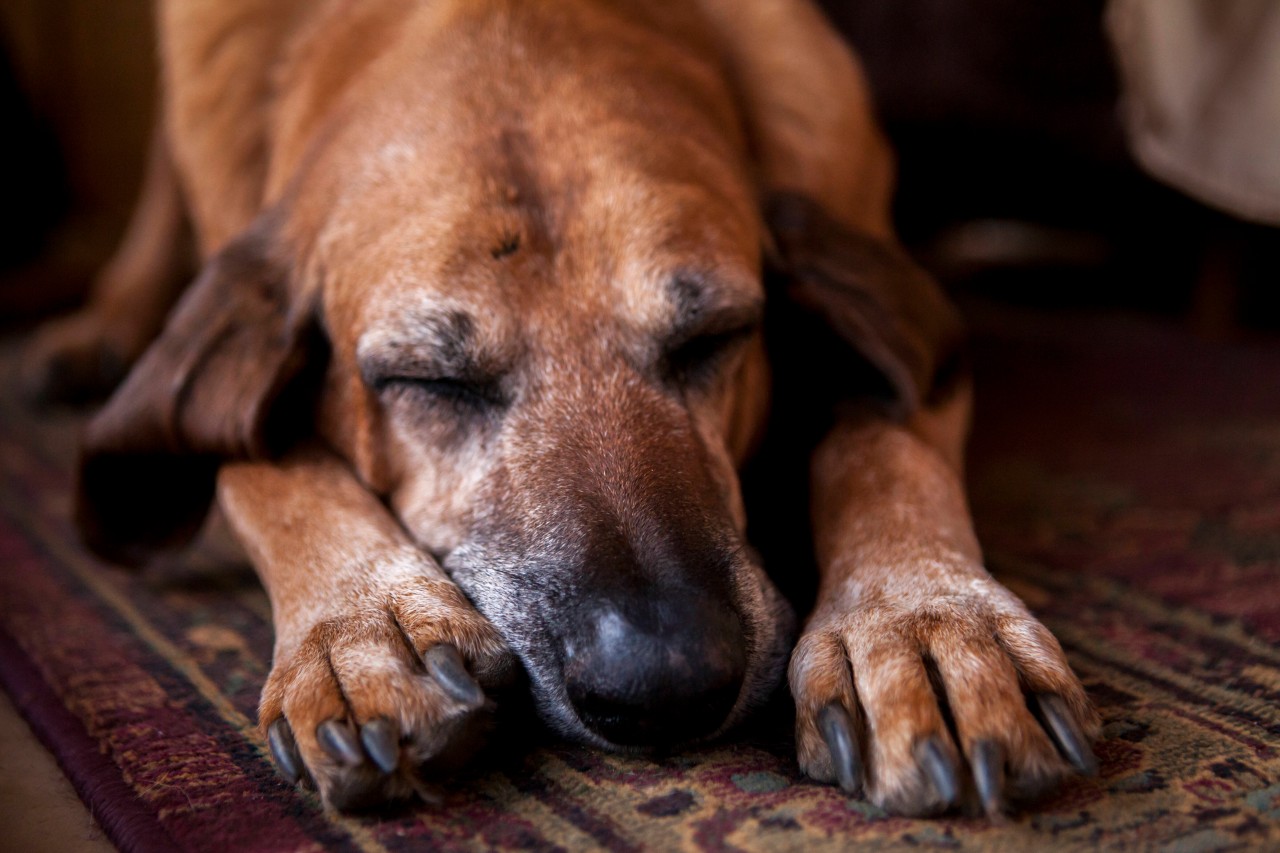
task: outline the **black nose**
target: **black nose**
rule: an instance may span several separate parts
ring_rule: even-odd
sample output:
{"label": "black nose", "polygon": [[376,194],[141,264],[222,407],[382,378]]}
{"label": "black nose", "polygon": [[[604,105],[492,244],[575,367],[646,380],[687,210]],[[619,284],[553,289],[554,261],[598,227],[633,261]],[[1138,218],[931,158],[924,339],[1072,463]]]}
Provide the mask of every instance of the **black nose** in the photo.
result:
{"label": "black nose", "polygon": [[723,605],[709,605],[690,594],[655,602],[651,596],[625,609],[613,604],[599,605],[565,641],[565,680],[569,697],[583,723],[608,740],[619,745],[672,745],[712,733],[724,722],[737,699],[744,678],[745,654],[741,620]]}

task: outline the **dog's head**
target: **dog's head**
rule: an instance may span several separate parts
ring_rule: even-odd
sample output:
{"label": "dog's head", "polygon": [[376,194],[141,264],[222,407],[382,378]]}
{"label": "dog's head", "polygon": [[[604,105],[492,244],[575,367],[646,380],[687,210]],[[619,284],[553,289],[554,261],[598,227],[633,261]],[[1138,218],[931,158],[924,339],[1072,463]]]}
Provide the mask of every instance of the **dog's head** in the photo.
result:
{"label": "dog's head", "polygon": [[[267,456],[309,427],[343,456],[503,634],[525,665],[543,715],[562,732],[603,745],[626,746],[685,741],[715,733],[768,693],[780,678],[792,629],[792,614],[747,548],[737,471],[763,426],[768,396],[761,248],[773,244],[758,203],[751,148],[732,85],[695,30],[587,13],[572,22],[459,15],[448,22],[402,20],[419,38],[393,40],[361,60],[340,92],[299,84],[282,104],[275,201],[247,233],[210,261],[165,330],[90,431],[83,472],[82,525],[99,549],[122,558],[189,533],[205,508],[219,459]],[[908,399],[929,378],[931,346],[875,316],[897,267],[866,273],[815,221],[831,225],[818,210],[792,203],[777,241],[806,297]],[[122,508],[112,497],[122,478],[153,477],[157,505]],[[305,83],[320,74],[304,62],[294,73]],[[294,390],[315,386],[314,406]]]}

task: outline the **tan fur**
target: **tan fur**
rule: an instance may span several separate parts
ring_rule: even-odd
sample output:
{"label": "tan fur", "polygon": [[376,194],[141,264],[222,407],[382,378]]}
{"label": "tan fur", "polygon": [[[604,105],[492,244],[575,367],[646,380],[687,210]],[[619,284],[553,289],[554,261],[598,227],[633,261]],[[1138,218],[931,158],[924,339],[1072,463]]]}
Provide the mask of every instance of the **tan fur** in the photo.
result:
{"label": "tan fur", "polygon": [[[702,312],[751,319],[763,306],[761,247],[771,245],[760,204],[780,191],[809,199],[848,232],[881,249],[832,255],[792,233],[776,241],[798,278],[839,270],[807,295],[876,367],[885,369],[910,418],[846,417],[818,447],[811,466],[821,593],[790,663],[801,768],[820,780],[834,775],[814,717],[830,701],[846,706],[863,740],[871,799],[897,810],[928,811],[933,801],[914,754],[923,737],[941,735],[957,758],[986,736],[1005,745],[1013,788],[1042,788],[1066,767],[1024,706],[1023,689],[1060,693],[1092,735],[1097,721],[1054,639],[983,569],[959,474],[970,401],[967,385],[921,410],[931,377],[954,338],[954,317],[917,272],[881,282],[903,266],[888,223],[894,169],[855,59],[806,0],[613,3],[582,0],[521,4],[500,0],[190,0],[160,4],[168,147],[209,269],[198,297],[235,306],[235,276],[252,269],[257,294],[245,317],[288,306],[279,328],[246,344],[277,347],[274,360],[227,378],[227,337],[206,338],[189,302],[91,433],[90,463],[102,449],[128,461],[140,449],[120,435],[162,433],[168,451],[237,457],[264,453],[263,428],[290,357],[277,348],[299,345],[298,318],[317,316],[331,351],[317,414],[318,445],[276,461],[233,461],[218,472],[218,498],[270,592],[277,634],[275,661],[260,709],[264,728],[284,715],[293,725],[304,760],[327,799],[341,772],[315,741],[319,722],[392,718],[421,760],[445,743],[465,710],[423,675],[414,656],[439,642],[456,645],[482,682],[497,681],[512,663],[502,640],[431,555],[451,555],[455,579],[485,563],[518,577],[585,537],[584,512],[604,507],[622,535],[651,536],[673,520],[704,519],[706,542],[738,543],[747,524],[735,472],[756,443],[767,411],[770,367],[758,332],[732,351],[705,388],[673,396],[651,380],[658,345],[683,318],[668,284],[690,277]],[[416,390],[379,387],[439,355],[450,318],[465,315],[466,340],[516,403],[500,423],[425,410]],[[742,715],[776,670],[770,656],[786,630],[776,592],[748,556],[736,554],[731,587],[750,639],[747,685],[725,726]],[[179,218],[156,194],[127,256],[149,241],[157,255],[128,265],[139,283],[130,298],[144,314],[157,305],[161,239]],[[940,672],[961,742],[951,745],[924,661]],[[240,385],[228,437],[209,389]],[[471,580],[487,613],[519,593]],[[394,797],[413,786],[408,763],[383,792]],[[545,710],[558,700],[526,655]],[[890,320],[883,340],[866,318]],[[506,626],[513,643],[526,626]]]}
{"label": "tan fur", "polygon": [[875,120],[868,87],[855,57],[813,4],[791,0],[760,0],[745,4],[734,0],[701,0],[729,61],[730,72],[740,96],[748,100],[744,114],[758,153],[758,179],[763,189],[794,192],[813,199],[840,221],[879,238],[891,239],[890,205],[894,183],[894,157]]}
{"label": "tan fur", "polygon": [[270,597],[276,633],[273,670],[263,691],[259,715],[264,728],[283,714],[292,722],[304,761],[323,792],[337,769],[335,761],[318,746],[314,731],[324,720],[349,718],[358,725],[380,718],[391,719],[412,745],[401,772],[387,782],[387,797],[401,797],[412,791],[416,764],[435,755],[470,709],[458,703],[419,670],[406,645],[419,656],[441,641],[456,645],[483,684],[499,684],[508,679],[513,663],[499,635],[468,603],[435,562],[412,544],[370,493],[353,480],[346,465],[324,450],[313,449],[276,464],[241,463],[224,466],[219,476],[219,502],[249,555]]}
{"label": "tan fur", "polygon": [[931,658],[946,686],[946,696],[966,755],[976,741],[987,737],[1005,746],[1012,789],[1024,792],[1044,790],[1068,770],[1022,701],[1022,690],[1060,694],[1067,699],[1093,738],[1099,725],[1058,644],[1015,597],[992,579],[984,568],[959,479],[959,462],[970,397],[967,389],[946,403],[925,411],[904,428],[873,421],[842,423],[824,442],[813,460],[816,549],[822,575],[819,602],[793,657],[790,680],[798,705],[797,736],[801,767],[816,778],[835,778],[814,717],[832,699],[862,709],[871,799],[894,810],[929,811],[930,789],[912,754],[922,737],[947,732],[923,661]]}

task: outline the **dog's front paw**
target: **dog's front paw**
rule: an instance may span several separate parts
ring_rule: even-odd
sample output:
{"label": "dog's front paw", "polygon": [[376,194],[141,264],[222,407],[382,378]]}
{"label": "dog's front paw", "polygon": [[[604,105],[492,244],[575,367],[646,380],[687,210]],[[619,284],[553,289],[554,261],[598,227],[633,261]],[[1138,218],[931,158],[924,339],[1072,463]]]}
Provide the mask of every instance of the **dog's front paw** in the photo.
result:
{"label": "dog's front paw", "polygon": [[1009,802],[1030,800],[1057,784],[1072,769],[1089,775],[1097,771],[1090,744],[1099,733],[1099,721],[1055,638],[1004,588],[987,578],[932,590],[917,589],[896,601],[881,596],[846,608],[828,607],[817,612],[793,653],[789,680],[797,705],[797,749],[801,769],[815,780],[836,781],[851,794],[865,787],[871,801],[893,812],[916,815],[936,813],[958,806],[999,814]]}
{"label": "dog's front paw", "polygon": [[355,601],[340,615],[313,624],[300,642],[275,662],[263,692],[259,719],[281,773],[292,782],[316,786],[326,806],[342,810],[362,808],[415,796],[435,799],[426,779],[455,768],[478,748],[493,703],[487,701],[482,686],[496,686],[508,681],[516,662],[494,628],[476,612],[451,582],[417,577],[384,594]]}
{"label": "dog's front paw", "polygon": [[146,343],[126,321],[114,324],[101,314],[87,308],[77,313],[51,321],[39,329],[24,353],[21,383],[26,397],[38,402],[80,402],[105,396],[118,384]]}

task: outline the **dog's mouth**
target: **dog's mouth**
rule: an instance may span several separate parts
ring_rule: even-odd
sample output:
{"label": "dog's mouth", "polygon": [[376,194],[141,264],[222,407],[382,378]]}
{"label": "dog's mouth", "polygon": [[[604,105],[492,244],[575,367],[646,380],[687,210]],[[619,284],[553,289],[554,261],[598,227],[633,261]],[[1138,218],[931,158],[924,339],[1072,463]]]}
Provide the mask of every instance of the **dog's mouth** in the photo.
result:
{"label": "dog's mouth", "polygon": [[523,663],[534,700],[544,721],[562,736],[610,750],[631,753],[665,752],[717,738],[768,698],[780,683],[794,632],[794,613],[757,565],[747,562],[733,568],[727,597],[685,584],[657,583],[628,590],[626,594],[583,596],[570,585],[529,584],[526,572],[518,580],[490,559],[483,569],[456,551],[444,565],[486,618],[493,622]]}

